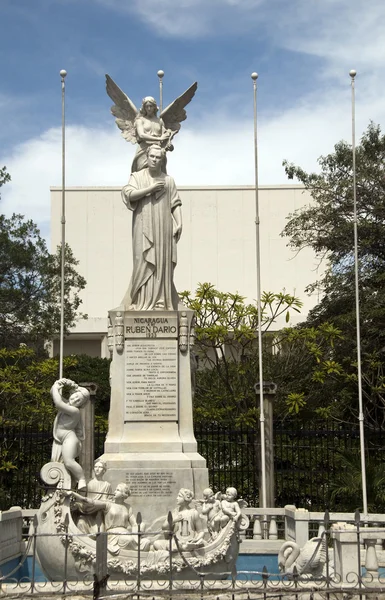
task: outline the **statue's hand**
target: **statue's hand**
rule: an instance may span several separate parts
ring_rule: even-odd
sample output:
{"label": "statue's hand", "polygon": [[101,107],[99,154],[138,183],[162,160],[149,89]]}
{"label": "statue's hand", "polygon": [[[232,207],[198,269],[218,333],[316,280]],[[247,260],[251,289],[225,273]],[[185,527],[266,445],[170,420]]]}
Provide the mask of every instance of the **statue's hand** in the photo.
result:
{"label": "statue's hand", "polygon": [[182,225],[176,225],[174,231],[174,235],[176,242],[178,242],[181,236],[182,232]]}
{"label": "statue's hand", "polygon": [[153,192],[157,192],[163,190],[165,186],[165,181],[160,180],[160,181],[155,182],[151,187],[151,191]]}

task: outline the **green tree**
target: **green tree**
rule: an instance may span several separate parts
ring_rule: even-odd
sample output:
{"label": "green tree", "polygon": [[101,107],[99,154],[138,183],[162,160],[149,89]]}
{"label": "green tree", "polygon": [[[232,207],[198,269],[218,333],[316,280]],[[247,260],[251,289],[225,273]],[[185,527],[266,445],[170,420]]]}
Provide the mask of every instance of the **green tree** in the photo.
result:
{"label": "green tree", "polygon": [[[2,437],[0,452],[0,509],[9,508],[16,492],[12,489],[19,479],[18,472],[24,473],[23,477],[30,478],[31,487],[34,487],[35,476],[44,464],[50,460],[52,444],[52,425],[57,412],[50,397],[50,388],[58,376],[58,358],[41,358],[31,347],[23,346],[16,349],[0,348],[0,426]],[[105,426],[109,402],[109,386],[108,381],[109,363],[107,359],[92,358],[84,355],[80,356],[64,356],[64,375],[78,382],[94,382],[99,386],[95,401],[96,423]],[[31,436],[30,429],[34,433],[27,441],[20,439],[25,433]],[[39,502],[39,493],[37,490],[36,502]],[[28,500],[19,500],[24,505]]]}
{"label": "green tree", "polygon": [[[247,304],[244,298],[238,294],[224,293],[217,290],[209,283],[200,284],[194,297],[188,292],[182,293],[182,299],[196,314],[196,324],[197,354],[199,361],[199,367],[196,374],[196,386],[194,404],[196,422],[209,420],[234,425],[252,425],[256,423],[259,415],[254,388],[254,384],[259,380],[258,369],[257,333],[258,327],[258,309],[256,304]],[[286,315],[287,321],[291,310],[300,311],[301,302],[290,294],[264,292],[261,300],[264,347],[267,355],[271,354],[272,344],[276,343],[271,329],[279,316]]]}
{"label": "green tree", "polygon": [[2,168],[0,168],[0,187],[11,180],[11,178],[8,172],[7,171],[5,166]]}
{"label": "green tree", "polygon": [[[24,216],[14,214],[9,219],[0,214],[0,346],[11,348],[17,347],[21,343],[33,344],[42,347],[44,340],[50,339],[60,328],[60,247],[55,255],[50,254],[37,226],[30,220],[25,220]],[[81,303],[79,291],[85,287],[85,279],[77,273],[75,266],[79,263],[74,257],[70,248],[66,245],[65,258],[65,296],[64,315],[66,330],[73,326],[79,316],[78,309]]]}
{"label": "green tree", "polygon": [[[319,288],[323,294],[322,301],[310,312],[305,325],[312,328],[328,322],[342,332],[330,355],[339,373],[328,391],[329,397],[325,397],[325,403],[337,402],[345,419],[350,419],[357,416],[356,334],[354,280],[354,256],[352,147],[342,140],[335,147],[333,153],[319,159],[320,173],[307,173],[299,167],[285,161],[284,166],[289,179],[297,178],[311,194],[313,203],[288,216],[288,222],[282,234],[290,239],[290,245],[298,251],[305,247],[311,247],[321,259],[325,259],[325,270],[322,279],[309,285],[309,291]],[[385,347],[385,246],[383,241],[385,216],[385,136],[381,135],[380,127],[371,123],[362,138],[356,152],[357,194],[357,213],[361,322],[361,333],[363,372],[363,389],[366,419],[374,423],[385,422],[385,379],[383,369],[383,354]]]}

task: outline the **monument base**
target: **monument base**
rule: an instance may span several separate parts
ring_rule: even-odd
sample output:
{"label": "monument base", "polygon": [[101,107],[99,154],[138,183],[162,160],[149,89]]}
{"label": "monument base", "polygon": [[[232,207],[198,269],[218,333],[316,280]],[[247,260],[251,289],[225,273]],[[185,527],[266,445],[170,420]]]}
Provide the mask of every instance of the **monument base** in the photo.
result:
{"label": "monument base", "polygon": [[170,453],[138,453],[104,454],[102,458],[107,464],[107,478],[114,490],[119,483],[126,483],[130,489],[131,495],[128,501],[135,515],[140,511],[146,530],[153,525],[159,529],[162,524],[159,519],[163,521],[168,512],[175,506],[177,494],[181,488],[187,488],[192,490],[196,498],[201,499],[203,490],[208,487],[208,473],[205,460],[198,453],[186,454],[180,452]]}
{"label": "monument base", "polygon": [[105,444],[103,459],[107,465],[106,479],[114,488],[120,483],[126,483],[132,492],[129,501],[135,515],[139,510],[147,526],[164,517],[174,507],[178,492],[182,487],[192,490],[196,499],[201,499],[203,490],[208,487],[208,472],[205,459],[198,454],[193,429],[192,404],[192,384],[190,355],[194,337],[193,326],[194,312],[181,306],[179,311],[136,311],[117,309],[109,312],[109,345],[112,356],[111,371],[111,405],[109,417],[109,428]]}

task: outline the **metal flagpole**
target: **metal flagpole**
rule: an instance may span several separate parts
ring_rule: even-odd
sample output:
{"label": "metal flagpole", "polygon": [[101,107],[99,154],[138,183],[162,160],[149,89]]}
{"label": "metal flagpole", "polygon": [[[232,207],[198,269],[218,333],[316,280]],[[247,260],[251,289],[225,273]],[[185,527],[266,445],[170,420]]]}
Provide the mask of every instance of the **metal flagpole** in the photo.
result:
{"label": "metal flagpole", "polygon": [[159,113],[161,113],[163,109],[163,82],[164,72],[163,70],[159,70],[157,73],[159,80],[159,94],[160,98],[159,105]]}
{"label": "metal flagpole", "polygon": [[356,155],[355,132],[355,81],[356,71],[352,69],[349,73],[351,78],[352,100],[352,154],[353,182],[354,230],[354,256],[355,278],[355,297],[356,319],[357,353],[358,396],[359,402],[359,420],[360,442],[361,466],[363,508],[364,518],[367,518],[368,513],[367,498],[366,473],[365,448],[364,419],[363,409],[362,386],[361,351],[360,318],[359,291],[358,247],[357,209],[356,178]]}
{"label": "metal flagpole", "polygon": [[61,70],[60,72],[62,92],[62,195],[61,218],[61,307],[60,330],[59,366],[59,379],[63,377],[63,357],[64,335],[64,302],[65,280],[65,222],[66,224],[65,215],[65,78],[67,74],[66,70]]}
{"label": "metal flagpole", "polygon": [[253,83],[254,117],[254,144],[255,166],[255,198],[256,216],[255,220],[256,228],[256,259],[257,281],[257,297],[258,319],[258,342],[259,364],[259,373],[260,387],[259,391],[260,397],[260,426],[261,448],[261,479],[262,499],[260,499],[261,507],[266,508],[266,467],[265,444],[265,421],[264,408],[263,385],[263,369],[262,346],[262,323],[261,290],[261,272],[260,249],[260,228],[259,205],[258,174],[258,157],[257,134],[257,82],[258,74],[254,72],[251,75]]}

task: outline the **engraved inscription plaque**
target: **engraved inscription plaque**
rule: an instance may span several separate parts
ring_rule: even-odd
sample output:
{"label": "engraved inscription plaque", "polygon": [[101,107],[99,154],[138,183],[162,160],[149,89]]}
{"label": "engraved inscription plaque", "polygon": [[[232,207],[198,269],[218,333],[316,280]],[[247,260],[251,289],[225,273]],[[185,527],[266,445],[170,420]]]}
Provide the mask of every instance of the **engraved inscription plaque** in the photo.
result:
{"label": "engraved inscription plaque", "polygon": [[131,492],[131,496],[144,497],[155,497],[155,498],[172,496],[175,492],[174,489],[177,483],[173,471],[143,471],[139,472],[130,472],[126,473],[126,480]]}
{"label": "engraved inscription plaque", "polygon": [[178,321],[177,317],[172,315],[155,317],[153,316],[143,316],[143,313],[138,313],[138,316],[126,316],[125,321],[125,338],[166,338],[173,339],[177,338],[178,332]]}
{"label": "engraved inscription plaque", "polygon": [[157,339],[132,339],[126,340],[125,349],[125,421],[178,421],[178,395],[177,391],[178,371],[178,357],[177,340]]}

